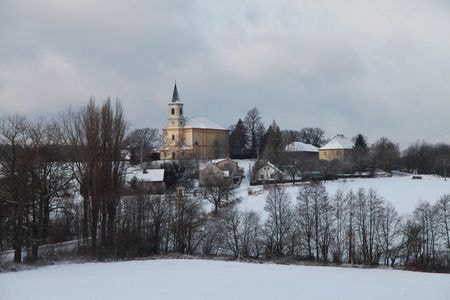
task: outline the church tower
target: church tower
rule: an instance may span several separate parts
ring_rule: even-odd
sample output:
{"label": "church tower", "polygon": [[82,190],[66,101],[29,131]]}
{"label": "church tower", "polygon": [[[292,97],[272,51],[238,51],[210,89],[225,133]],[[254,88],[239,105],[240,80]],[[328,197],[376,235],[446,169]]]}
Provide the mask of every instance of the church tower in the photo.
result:
{"label": "church tower", "polygon": [[[184,128],[183,104],[180,100],[178,92],[176,83],[175,83],[172,100],[168,105],[169,111],[168,121],[168,125],[165,130],[165,137],[164,135],[165,143],[172,149],[180,149],[184,143],[183,126]],[[172,151],[170,155],[172,159],[178,159],[178,151]]]}
{"label": "church tower", "polygon": [[182,128],[184,126],[183,121],[184,123],[183,112],[183,103],[181,103],[180,98],[178,92],[176,82],[175,84],[172,99],[172,100],[169,104],[169,115],[168,119],[169,123],[168,124],[168,128],[177,128],[181,127]]}

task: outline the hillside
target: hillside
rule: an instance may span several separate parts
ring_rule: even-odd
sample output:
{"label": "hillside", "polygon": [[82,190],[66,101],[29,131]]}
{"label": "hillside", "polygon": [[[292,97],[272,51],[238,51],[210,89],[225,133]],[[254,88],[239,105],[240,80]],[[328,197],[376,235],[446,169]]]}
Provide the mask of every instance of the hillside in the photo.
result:
{"label": "hillside", "polygon": [[[422,175],[423,179],[417,180],[411,180],[412,175],[397,176],[380,178],[365,178],[341,179],[334,181],[329,181],[324,183],[327,191],[331,197],[338,189],[347,192],[351,190],[356,192],[359,188],[363,188],[367,190],[371,188],[376,190],[378,194],[386,200],[391,202],[401,215],[411,214],[418,203],[422,201],[436,202],[443,194],[450,193],[450,180],[445,181],[442,177],[427,175]],[[261,186],[250,186],[248,176],[243,181],[241,185],[236,191],[235,196],[241,198],[240,208],[245,211],[254,211],[264,215],[265,198],[268,192]],[[298,187],[301,183],[295,185],[289,184],[284,185],[292,201],[295,201],[297,194]],[[239,165],[245,170],[247,175],[249,169],[253,162],[249,160],[240,160]],[[248,194],[251,190],[251,195]]]}

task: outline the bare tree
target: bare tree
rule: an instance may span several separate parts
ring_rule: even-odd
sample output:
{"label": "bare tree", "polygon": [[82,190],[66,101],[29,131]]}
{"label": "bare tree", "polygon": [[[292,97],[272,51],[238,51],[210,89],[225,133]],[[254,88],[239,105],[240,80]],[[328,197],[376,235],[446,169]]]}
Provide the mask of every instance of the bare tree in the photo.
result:
{"label": "bare tree", "polygon": [[332,230],[333,236],[332,240],[333,242],[333,250],[332,254],[334,262],[339,264],[342,263],[344,254],[345,244],[347,238],[346,234],[346,230],[348,219],[348,211],[347,198],[341,190],[338,190],[332,198],[333,216],[333,226]]}
{"label": "bare tree", "polygon": [[262,247],[261,244],[261,228],[260,219],[258,215],[254,212],[247,212],[243,214],[242,219],[241,246],[242,245],[241,255],[244,257],[251,257],[258,258]]}
{"label": "bare tree", "polygon": [[347,257],[348,259],[348,263],[356,263],[355,236],[355,232],[356,224],[355,226],[356,204],[356,197],[353,191],[349,191],[345,196],[347,205],[346,208],[348,215],[347,238],[348,243],[347,247],[348,253]]}
{"label": "bare tree", "polygon": [[[118,202],[123,181],[123,170],[124,166],[121,155],[124,144],[125,132],[127,126],[119,100],[113,108],[109,99],[99,108],[92,98],[86,107],[77,113],[68,113],[65,117],[64,123],[65,131],[65,138],[71,149],[74,162],[74,173],[80,187],[80,193],[83,197],[84,205],[83,235],[86,239],[88,235],[87,229],[90,222],[91,251],[93,255],[97,255],[97,234],[100,230],[101,244],[105,249],[111,250],[114,244],[114,226]],[[101,228],[97,228],[100,222]]]}
{"label": "bare tree", "polygon": [[66,209],[66,198],[72,190],[72,173],[61,146],[61,132],[59,124],[55,122],[49,122],[41,118],[29,124],[29,140],[33,146],[31,150],[33,154],[32,164],[30,161],[31,182],[33,191],[32,195],[29,199],[29,209],[31,214],[30,229],[32,250],[30,259],[35,261],[38,257],[38,251],[39,245],[44,244],[48,242],[48,233],[50,221],[50,213],[55,214],[58,210],[68,215],[71,212]]}
{"label": "bare tree", "polygon": [[282,130],[281,133],[283,138],[283,142],[286,146],[287,145],[293,142],[300,141],[302,140],[302,136],[300,131],[296,130]]}
{"label": "bare tree", "polygon": [[383,137],[370,146],[370,151],[371,155],[374,162],[375,162],[376,166],[388,172],[390,172],[394,169],[398,167],[400,162],[400,154],[399,145],[391,141],[387,137]]}
{"label": "bare tree", "polygon": [[394,264],[399,252],[400,248],[401,239],[402,227],[401,219],[396,210],[394,206],[389,202],[387,202],[382,209],[379,222],[378,233],[379,244],[383,253],[384,259],[384,265],[389,266]]}
{"label": "bare tree", "polygon": [[13,232],[14,262],[22,262],[22,249],[26,232],[24,227],[25,213],[29,190],[28,188],[29,176],[28,167],[29,167],[28,136],[29,132],[28,130],[29,124],[25,117],[17,114],[3,117],[0,121],[0,143],[2,146],[0,149],[0,171],[4,177],[5,184],[3,185],[4,189],[2,193],[3,202],[8,204],[11,209],[11,218],[14,219],[12,228]]}
{"label": "bare tree", "polygon": [[235,257],[240,258],[242,250],[242,215],[237,208],[231,208],[223,211],[221,217],[222,221],[223,237],[226,248],[232,252]]}
{"label": "bare tree", "polygon": [[307,127],[301,129],[299,134],[300,136],[300,140],[297,140],[304,143],[311,144],[317,147],[321,147],[324,143],[325,142],[324,137],[325,133],[322,129],[318,128],[316,128]]}
{"label": "bare tree", "polygon": [[161,135],[159,130],[154,128],[140,128],[134,130],[127,135],[125,142],[127,148],[130,151],[132,160],[134,161],[136,157],[143,168],[143,162],[148,159],[151,154],[159,144],[161,140]]}
{"label": "bare tree", "polygon": [[168,239],[168,242],[173,245],[174,250],[180,253],[188,253],[192,254],[199,245],[200,245],[201,239],[196,237],[199,233],[202,224],[199,220],[201,216],[201,203],[196,199],[190,195],[186,194],[180,190],[175,193],[170,193],[166,198],[169,202],[170,207],[169,224],[171,238]]}
{"label": "bare tree", "polygon": [[295,207],[295,215],[296,227],[298,228],[300,235],[300,240],[302,248],[306,248],[307,258],[311,260],[314,259],[313,249],[314,235],[314,214],[313,201],[311,196],[312,194],[311,190],[313,186],[309,185],[303,185],[298,189],[297,200]]}
{"label": "bare tree", "polygon": [[256,107],[254,107],[248,111],[246,117],[244,118],[244,122],[245,130],[248,135],[248,136],[250,147],[253,151],[257,151],[260,147],[261,139],[260,141],[261,132],[264,126],[263,126],[261,118],[260,113]]}
{"label": "bare tree", "polygon": [[436,205],[437,220],[438,224],[439,231],[444,241],[444,247],[446,255],[447,265],[450,268],[450,195],[445,193],[440,199]]}
{"label": "bare tree", "polygon": [[216,212],[223,206],[224,202],[227,202],[231,200],[232,192],[232,182],[229,178],[225,178],[221,170],[209,163],[203,171],[203,180],[202,184],[205,190],[205,194],[208,201],[212,203]]}
{"label": "bare tree", "polygon": [[421,202],[416,208],[414,212],[414,218],[416,223],[420,229],[419,238],[420,236],[420,245],[419,252],[417,254],[416,263],[424,267],[429,267],[433,268],[436,262],[437,256],[437,240],[438,236],[437,231],[437,221],[436,217],[437,213],[436,209],[428,202]]}
{"label": "bare tree", "polygon": [[291,230],[292,214],[291,201],[283,188],[276,186],[270,188],[269,192],[266,198],[266,204],[264,209],[268,214],[265,224],[265,227],[267,239],[267,246],[268,254],[277,257],[284,255],[290,230]]}

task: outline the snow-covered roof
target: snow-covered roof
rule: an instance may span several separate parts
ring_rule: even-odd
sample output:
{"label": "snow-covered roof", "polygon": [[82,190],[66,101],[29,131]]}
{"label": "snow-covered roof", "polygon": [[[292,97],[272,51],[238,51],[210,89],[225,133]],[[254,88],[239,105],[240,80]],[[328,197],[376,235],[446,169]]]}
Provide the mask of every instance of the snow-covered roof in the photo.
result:
{"label": "snow-covered roof", "polygon": [[221,159],[215,159],[210,161],[211,163],[216,164],[217,164],[224,161],[230,161],[236,163],[238,163],[228,158],[223,158]]}
{"label": "snow-covered roof", "polygon": [[319,150],[318,148],[310,144],[308,144],[300,142],[294,142],[289,144],[285,147],[285,151],[292,152],[318,152]]}
{"label": "snow-covered roof", "polygon": [[130,160],[131,158],[131,153],[127,150],[123,149],[125,150],[121,150],[121,158],[124,160]]}
{"label": "snow-covered roof", "polygon": [[211,163],[216,164],[217,164],[227,159],[225,158],[221,158],[223,159],[215,159],[210,161]]}
{"label": "snow-covered roof", "polygon": [[196,116],[198,117],[185,117],[184,120],[184,128],[192,128],[211,129],[221,130],[225,130],[227,129],[213,121],[212,121],[205,117],[200,117]]}
{"label": "snow-covered roof", "polygon": [[139,169],[140,170],[135,170],[128,172],[127,176],[127,180],[129,181],[134,177],[136,177],[138,181],[155,182],[160,182],[164,181],[164,169],[148,169],[146,172],[148,173],[143,173],[143,170]]}
{"label": "snow-covered roof", "polygon": [[214,163],[210,162],[206,162],[204,163],[200,163],[199,166],[199,171],[205,170],[207,168],[213,168],[218,169],[218,168]]}
{"label": "snow-covered roof", "polygon": [[353,149],[354,145],[350,140],[343,135],[339,134],[338,134],[328,143],[319,149],[322,150],[326,150],[349,149]]}
{"label": "snow-covered roof", "polygon": [[260,168],[260,170],[266,166],[268,166],[274,170],[275,171],[279,173],[283,173],[283,171],[281,170],[269,161],[267,163]]}

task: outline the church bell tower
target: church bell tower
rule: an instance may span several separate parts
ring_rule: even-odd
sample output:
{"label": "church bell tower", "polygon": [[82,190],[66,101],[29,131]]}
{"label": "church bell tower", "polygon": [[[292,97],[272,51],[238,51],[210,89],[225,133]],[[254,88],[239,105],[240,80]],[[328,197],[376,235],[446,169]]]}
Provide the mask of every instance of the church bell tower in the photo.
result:
{"label": "church bell tower", "polygon": [[175,84],[172,99],[172,100],[169,104],[169,108],[168,127],[171,128],[181,128],[184,126],[183,121],[184,123],[183,112],[183,103],[181,103],[180,98],[178,92],[176,82]]}

